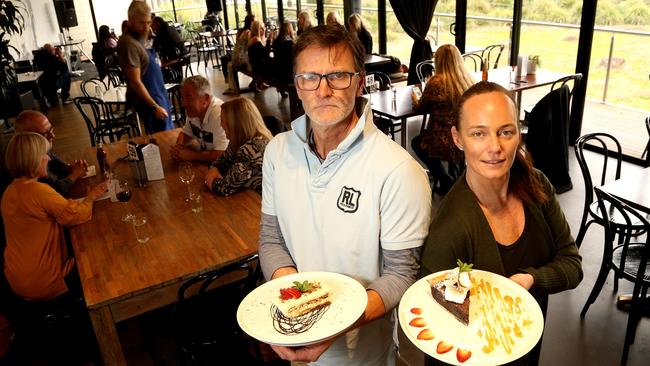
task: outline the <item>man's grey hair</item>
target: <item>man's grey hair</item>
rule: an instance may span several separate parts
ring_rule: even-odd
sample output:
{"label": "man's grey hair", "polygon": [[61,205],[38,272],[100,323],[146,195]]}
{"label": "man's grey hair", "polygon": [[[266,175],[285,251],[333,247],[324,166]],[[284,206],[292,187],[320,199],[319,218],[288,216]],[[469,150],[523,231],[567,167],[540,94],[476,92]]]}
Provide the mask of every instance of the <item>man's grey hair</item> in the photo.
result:
{"label": "man's grey hair", "polygon": [[208,80],[203,76],[199,75],[195,75],[185,79],[181,82],[181,88],[187,85],[191,85],[200,97],[201,96],[208,95],[212,95],[211,90],[211,86]]}
{"label": "man's grey hair", "polygon": [[144,1],[139,0],[136,0],[132,1],[128,9],[128,18],[130,19],[134,18],[138,16],[143,16],[145,15],[150,16],[151,12],[151,7]]}

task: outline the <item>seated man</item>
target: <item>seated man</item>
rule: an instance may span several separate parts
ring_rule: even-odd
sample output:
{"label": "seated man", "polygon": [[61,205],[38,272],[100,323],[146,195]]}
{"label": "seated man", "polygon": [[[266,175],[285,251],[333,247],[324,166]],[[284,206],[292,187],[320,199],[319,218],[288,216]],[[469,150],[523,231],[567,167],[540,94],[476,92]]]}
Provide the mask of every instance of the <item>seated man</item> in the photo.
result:
{"label": "seated man", "polygon": [[229,141],[221,124],[221,105],[223,101],[211,95],[211,88],[208,80],[204,76],[197,75],[186,79],[181,83],[182,106],[186,109],[187,120],[183,130],[178,136],[176,144],[170,151],[173,158],[180,161],[194,161],[212,162],[222,155],[228,146]]}
{"label": "seated man", "polygon": [[[49,185],[62,195],[67,196],[69,191],[76,180],[86,174],[87,170],[87,162],[84,160],[76,160],[71,163],[67,163],[58,157],[50,150],[48,153],[50,160],[48,163],[48,175],[38,180]],[[40,134],[46,138],[52,147],[54,136],[54,128],[46,116],[40,112],[29,110],[20,113],[15,120],[15,128],[16,132],[32,132]]]}
{"label": "seated man", "polygon": [[61,97],[63,104],[68,104],[72,103],[70,96],[70,88],[71,82],[69,70],[61,48],[52,46],[48,43],[34,53],[34,62],[38,70],[44,71],[39,82],[45,96],[51,105],[58,104],[57,90],[61,88]]}

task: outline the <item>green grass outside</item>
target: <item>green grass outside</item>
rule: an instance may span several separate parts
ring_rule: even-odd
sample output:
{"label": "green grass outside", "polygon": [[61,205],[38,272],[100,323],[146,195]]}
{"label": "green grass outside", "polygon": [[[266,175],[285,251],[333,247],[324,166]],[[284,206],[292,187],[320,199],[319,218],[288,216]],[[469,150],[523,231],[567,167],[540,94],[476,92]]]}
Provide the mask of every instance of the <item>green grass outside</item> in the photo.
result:
{"label": "green grass outside", "polygon": [[[616,34],[613,52],[613,57],[620,65],[611,68],[606,102],[613,104],[645,110],[650,110],[650,81],[648,77],[650,73],[650,47],[644,46],[650,42],[650,37]],[[540,55],[542,68],[556,71],[574,73],[579,33],[579,29],[553,28],[541,26],[523,25],[520,54]],[[587,94],[588,99],[602,100],[605,81],[607,59],[610,45],[611,33],[598,31],[594,37]],[[467,45],[482,46],[499,43],[508,44],[510,35],[508,26],[483,25],[469,24],[468,29]],[[413,42],[398,26],[391,25],[389,20],[387,49],[389,54],[396,55],[407,65]],[[454,42],[453,38],[448,31],[448,25],[444,24],[441,28],[439,44]],[[505,49],[498,65],[507,65],[509,51]]]}

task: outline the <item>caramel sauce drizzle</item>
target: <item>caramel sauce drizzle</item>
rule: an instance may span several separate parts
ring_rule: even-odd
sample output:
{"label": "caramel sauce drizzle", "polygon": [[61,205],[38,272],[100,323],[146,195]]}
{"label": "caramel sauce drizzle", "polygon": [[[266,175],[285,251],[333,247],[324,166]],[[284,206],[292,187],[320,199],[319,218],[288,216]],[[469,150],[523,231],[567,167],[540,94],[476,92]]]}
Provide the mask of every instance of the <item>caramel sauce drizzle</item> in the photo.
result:
{"label": "caramel sauce drizzle", "polygon": [[482,347],[482,351],[487,354],[491,353],[495,348],[500,347],[508,354],[511,354],[516,343],[517,339],[523,338],[524,330],[528,328],[533,324],[532,320],[525,315],[522,310],[522,301],[520,297],[513,298],[509,295],[502,296],[498,287],[493,287],[492,284],[484,279],[479,280],[472,278],[473,291],[470,295],[474,295],[473,302],[478,305],[478,311],[483,315],[478,329],[476,334],[485,342]]}

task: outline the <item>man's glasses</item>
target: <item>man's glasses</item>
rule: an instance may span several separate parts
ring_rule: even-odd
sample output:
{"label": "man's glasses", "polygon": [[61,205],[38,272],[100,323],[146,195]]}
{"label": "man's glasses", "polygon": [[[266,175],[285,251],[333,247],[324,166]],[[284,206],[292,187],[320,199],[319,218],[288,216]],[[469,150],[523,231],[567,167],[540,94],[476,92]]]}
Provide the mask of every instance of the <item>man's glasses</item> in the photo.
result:
{"label": "man's glasses", "polygon": [[51,126],[48,130],[40,134],[43,136],[46,137],[50,136],[54,136],[55,126]]}
{"label": "man's glasses", "polygon": [[295,74],[294,77],[295,82],[298,89],[308,91],[312,91],[318,89],[323,78],[327,80],[328,87],[335,90],[340,90],[347,89],[351,84],[352,76],[360,76],[359,72],[354,73],[350,72],[339,71],[326,74],[310,73]]}

